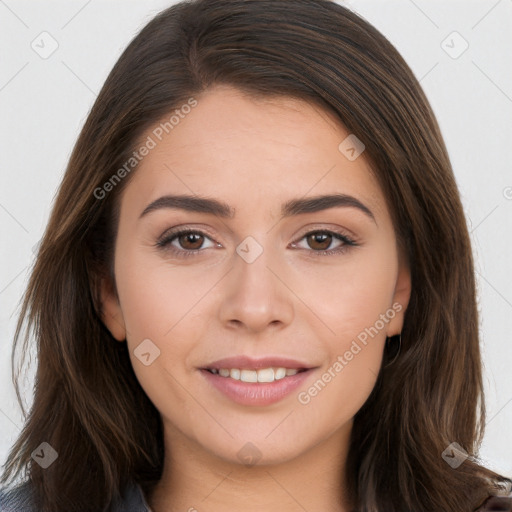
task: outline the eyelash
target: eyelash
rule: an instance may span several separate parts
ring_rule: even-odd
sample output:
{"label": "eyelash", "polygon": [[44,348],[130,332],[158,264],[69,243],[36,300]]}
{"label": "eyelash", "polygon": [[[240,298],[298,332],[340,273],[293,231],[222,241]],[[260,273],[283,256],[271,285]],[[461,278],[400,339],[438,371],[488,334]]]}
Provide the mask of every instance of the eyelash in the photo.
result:
{"label": "eyelash", "polygon": [[[173,240],[187,234],[196,234],[211,239],[206,233],[199,230],[195,230],[184,228],[166,234],[159,239],[155,245],[162,250],[168,251],[177,256],[182,257],[192,257],[199,253],[204,251],[204,249],[186,250],[177,249],[170,245]],[[322,250],[307,250],[312,257],[323,256],[333,256],[345,252],[349,247],[358,245],[355,241],[346,235],[335,231],[318,229],[310,231],[304,234],[299,240],[300,241],[313,234],[326,234],[331,235],[336,239],[344,243],[336,249]]]}

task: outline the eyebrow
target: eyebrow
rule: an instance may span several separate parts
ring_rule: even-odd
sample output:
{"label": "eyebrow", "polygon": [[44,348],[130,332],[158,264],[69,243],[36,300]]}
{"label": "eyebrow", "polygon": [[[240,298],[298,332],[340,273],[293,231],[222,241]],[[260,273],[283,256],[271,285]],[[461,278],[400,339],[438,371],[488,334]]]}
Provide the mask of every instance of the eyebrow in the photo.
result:
{"label": "eyebrow", "polygon": [[[235,216],[235,210],[225,203],[215,199],[205,197],[186,195],[167,195],[159,198],[152,202],[144,209],[139,218],[141,218],[151,212],[160,209],[179,209],[191,212],[205,213],[215,215],[222,218],[231,219]],[[336,207],[348,207],[358,209],[375,222],[375,218],[371,210],[355,197],[343,194],[329,194],[306,198],[293,199],[288,201],[282,205],[281,214],[282,217],[287,217],[316,212]]]}

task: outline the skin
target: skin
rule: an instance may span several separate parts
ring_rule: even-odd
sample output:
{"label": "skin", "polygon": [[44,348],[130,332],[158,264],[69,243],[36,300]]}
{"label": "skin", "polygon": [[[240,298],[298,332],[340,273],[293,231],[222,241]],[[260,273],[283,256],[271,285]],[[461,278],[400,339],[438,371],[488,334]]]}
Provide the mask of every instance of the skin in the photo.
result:
{"label": "skin", "polygon": [[[127,342],[136,377],[164,419],[165,461],[163,476],[148,501],[154,512],[173,511],[278,510],[282,512],[351,510],[344,487],[345,465],[353,419],[372,391],[380,368],[386,337],[400,333],[410,293],[410,272],[400,253],[385,198],[363,154],[351,162],[337,148],[350,132],[331,114],[311,104],[291,98],[255,99],[224,84],[197,96],[198,104],[140,163],[122,195],[115,258],[116,295],[105,281],[102,290],[104,322],[116,339]],[[294,358],[315,368],[302,388],[278,402],[266,407],[238,405],[210,386],[198,369],[221,358],[241,354],[257,357],[272,355]],[[355,338],[397,302],[402,308],[307,405],[299,403],[297,394],[309,388],[348,349]],[[230,220],[209,214],[162,208],[139,217],[148,204],[165,194],[195,194],[225,201],[236,211]],[[288,200],[336,192],[354,196],[372,211],[374,220],[355,207],[338,207],[281,219],[281,205]],[[176,225],[205,232],[205,239],[174,238],[171,245],[178,251],[202,250],[186,259],[156,245],[159,238]],[[306,233],[337,229],[357,242],[355,246],[345,245],[343,252],[319,256],[318,251],[344,246],[335,238],[320,243]],[[263,247],[263,253],[250,264],[236,253],[235,248],[249,235]],[[143,339],[149,339],[160,349],[160,356],[146,367],[133,353]],[[261,458],[253,465],[245,466],[237,454],[248,441],[258,448]]]}

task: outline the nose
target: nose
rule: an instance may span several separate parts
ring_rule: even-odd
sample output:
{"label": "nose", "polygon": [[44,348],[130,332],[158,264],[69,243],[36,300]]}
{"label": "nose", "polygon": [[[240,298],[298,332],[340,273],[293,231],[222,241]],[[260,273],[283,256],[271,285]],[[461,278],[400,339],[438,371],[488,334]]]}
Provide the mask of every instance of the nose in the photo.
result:
{"label": "nose", "polygon": [[265,249],[254,261],[246,260],[237,253],[234,254],[233,267],[224,280],[224,287],[219,313],[221,321],[228,328],[236,328],[252,332],[261,332],[269,326],[282,327],[290,324],[294,316],[293,293],[286,284],[286,279],[283,271],[272,256],[272,251]]}

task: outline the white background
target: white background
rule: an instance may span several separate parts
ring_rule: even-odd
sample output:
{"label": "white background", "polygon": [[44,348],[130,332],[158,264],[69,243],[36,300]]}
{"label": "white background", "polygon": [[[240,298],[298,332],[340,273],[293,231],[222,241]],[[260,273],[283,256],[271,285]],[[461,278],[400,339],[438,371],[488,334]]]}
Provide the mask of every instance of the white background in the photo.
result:
{"label": "white background", "polygon": [[[510,272],[512,257],[512,29],[512,0],[449,1],[403,0],[353,0],[350,6],[383,32],[404,57],[421,83],[438,118],[459,185],[473,240],[477,270],[488,415],[485,440],[480,453],[488,466],[512,477],[512,278]],[[30,1],[0,0],[0,226],[1,230],[0,301],[0,464],[4,460],[23,423],[11,381],[10,354],[18,306],[34,256],[32,250],[39,240],[47,221],[55,192],[80,129],[108,73],[129,41],[158,11],[170,5],[170,1]],[[55,39],[59,48],[45,60],[30,45],[44,45],[47,52]],[[26,382],[25,401],[31,403],[32,370]],[[470,45],[466,51],[454,59],[466,44]],[[39,36],[44,30],[52,36]]]}

